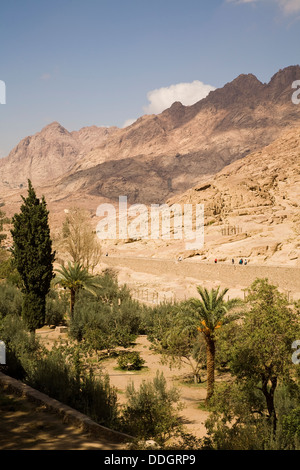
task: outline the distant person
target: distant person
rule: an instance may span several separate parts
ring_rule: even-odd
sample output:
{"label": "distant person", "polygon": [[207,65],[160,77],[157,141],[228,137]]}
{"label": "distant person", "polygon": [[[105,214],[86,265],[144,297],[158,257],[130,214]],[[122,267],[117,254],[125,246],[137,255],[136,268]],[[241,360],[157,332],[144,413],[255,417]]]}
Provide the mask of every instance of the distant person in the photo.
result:
{"label": "distant person", "polygon": [[215,265],[217,263],[217,259],[215,259],[214,261]]}
{"label": "distant person", "polygon": [[233,258],[232,257],[232,266],[235,262]]}
{"label": "distant person", "polygon": [[247,259],[245,259],[244,264],[245,265],[247,265]]}
{"label": "distant person", "polygon": [[108,254],[107,251],[105,255],[107,258]]}
{"label": "distant person", "polygon": [[182,261],[182,257],[180,256],[179,255],[178,261]]}
{"label": "distant person", "polygon": [[239,264],[242,265],[243,265],[243,259],[240,259]]}

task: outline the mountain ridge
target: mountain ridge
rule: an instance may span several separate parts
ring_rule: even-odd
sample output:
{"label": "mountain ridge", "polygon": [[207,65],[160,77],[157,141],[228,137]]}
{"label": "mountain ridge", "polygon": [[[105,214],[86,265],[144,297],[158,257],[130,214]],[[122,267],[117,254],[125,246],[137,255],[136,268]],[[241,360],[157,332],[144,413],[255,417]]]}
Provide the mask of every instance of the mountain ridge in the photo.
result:
{"label": "mountain ridge", "polygon": [[22,189],[29,177],[37,187],[44,188],[53,200],[72,199],[74,192],[116,201],[119,195],[128,195],[129,202],[159,203],[194,186],[198,182],[216,173],[229,164],[271,143],[281,132],[300,123],[300,108],[292,103],[292,82],[300,77],[300,65],[283,68],[273,75],[268,83],[262,83],[252,74],[241,74],[223,87],[210,92],[205,98],[190,106],[175,102],[168,108],[158,115],[143,115],[127,128],[87,126],[77,131],[69,131],[55,121],[47,125],[39,132],[22,140],[5,158],[0,160],[0,194]]}

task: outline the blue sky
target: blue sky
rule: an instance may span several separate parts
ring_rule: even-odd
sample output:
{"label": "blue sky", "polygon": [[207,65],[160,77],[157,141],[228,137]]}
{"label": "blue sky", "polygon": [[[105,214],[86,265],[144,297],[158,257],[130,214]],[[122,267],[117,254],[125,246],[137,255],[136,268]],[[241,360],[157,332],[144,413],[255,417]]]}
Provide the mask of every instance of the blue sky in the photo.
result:
{"label": "blue sky", "polygon": [[0,104],[0,156],[5,156],[23,138],[39,131],[52,121],[58,121],[70,131],[89,125],[123,127],[125,123],[135,119],[146,113],[159,112],[177,99],[187,104],[197,101],[211,89],[221,87],[242,73],[253,73],[264,83],[281,68],[300,63],[300,0],[83,0],[11,0],[0,2],[0,79],[6,84],[6,104]]}

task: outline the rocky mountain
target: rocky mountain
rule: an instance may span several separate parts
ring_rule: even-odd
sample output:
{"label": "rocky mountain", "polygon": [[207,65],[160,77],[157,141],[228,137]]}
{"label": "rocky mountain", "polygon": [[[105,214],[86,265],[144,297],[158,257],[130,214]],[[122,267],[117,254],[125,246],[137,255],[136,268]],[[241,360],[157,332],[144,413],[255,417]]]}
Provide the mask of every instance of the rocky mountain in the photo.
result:
{"label": "rocky mountain", "polygon": [[180,196],[172,198],[167,202],[171,205],[175,203],[184,204],[204,204],[205,220],[205,242],[203,251],[198,254],[204,259],[215,257],[223,261],[227,260],[231,261],[232,257],[245,257],[253,261],[270,262],[276,264],[300,264],[300,126],[289,130],[269,145],[228,166],[212,178],[196,186]]}
{"label": "rocky mountain", "polygon": [[89,197],[116,201],[120,195],[127,195],[129,203],[161,203],[173,196],[181,193],[212,176],[229,164],[269,144],[284,130],[300,124],[300,107],[292,103],[292,82],[300,78],[300,65],[285,68],[276,73],[267,84],[261,83],[253,74],[241,75],[223,87],[209,93],[206,98],[191,106],[184,106],[178,101],[159,115],[144,115],[126,129],[88,127],[75,132],[69,132],[57,123],[52,123],[40,132],[23,140],[6,158],[0,161],[0,194],[22,188],[30,177],[35,185],[41,187],[52,203],[80,198]]}
{"label": "rocky mountain", "polygon": [[118,128],[98,128],[94,126],[82,128],[78,131],[69,132],[57,122],[53,122],[34,135],[24,138],[10,153],[6,158],[0,159],[0,189],[8,191],[12,189],[18,189],[27,186],[27,179],[30,178],[35,185],[42,185],[61,176],[72,168],[77,160],[111,135]]}

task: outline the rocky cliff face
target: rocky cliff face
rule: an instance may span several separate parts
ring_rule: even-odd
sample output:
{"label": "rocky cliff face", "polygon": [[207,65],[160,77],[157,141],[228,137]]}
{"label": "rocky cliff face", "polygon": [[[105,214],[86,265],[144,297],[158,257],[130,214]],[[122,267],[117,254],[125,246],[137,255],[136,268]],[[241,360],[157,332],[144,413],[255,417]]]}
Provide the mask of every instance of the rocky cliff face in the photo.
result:
{"label": "rocky cliff face", "polygon": [[69,132],[57,122],[53,122],[45,127],[39,132],[22,140],[10,153],[6,158],[0,159],[0,190],[18,189],[27,186],[27,178],[31,179],[34,185],[42,185],[61,176],[71,169],[76,161],[81,158],[81,156],[106,139],[117,128],[98,128],[95,126],[84,128],[79,131]]}
{"label": "rocky cliff face", "polygon": [[300,75],[300,66],[295,66],[283,70],[274,75],[268,84],[263,84],[252,75],[242,75],[220,89],[213,91],[204,99],[192,106],[185,106],[177,102],[159,115],[145,115],[128,128],[116,132],[76,163],[69,174],[62,178],[58,187],[61,193],[70,194],[75,186],[78,191],[83,190],[94,196],[117,200],[119,195],[127,195],[130,202],[151,203],[160,203],[170,196],[183,192],[198,182],[206,179],[234,161],[240,159],[272,142],[285,129],[300,123],[300,107],[293,104],[291,100],[293,91],[291,85]]}
{"label": "rocky cliff face", "polygon": [[191,106],[184,106],[178,101],[159,115],[144,115],[126,129],[89,127],[70,133],[56,122],[51,124],[35,135],[24,139],[0,164],[0,193],[22,188],[30,177],[35,186],[46,186],[44,192],[50,194],[52,201],[72,198],[86,195],[101,199],[117,200],[120,195],[127,195],[130,203],[162,203],[168,198],[181,193],[219,172],[226,166],[271,143],[285,130],[300,124],[300,107],[292,103],[292,82],[300,77],[300,66],[291,66],[275,74],[267,84],[262,84],[253,74],[241,75],[221,88],[210,92],[206,98]]}
{"label": "rocky cliff face", "polygon": [[179,197],[170,198],[169,204],[180,203],[204,204],[205,216],[205,233],[206,241],[202,255],[205,258],[212,256],[225,260],[240,256],[262,261],[271,261],[275,264],[300,264],[300,126],[287,131],[279,138],[261,150],[253,153],[241,160],[232,163],[212,178],[204,183],[198,185]]}

